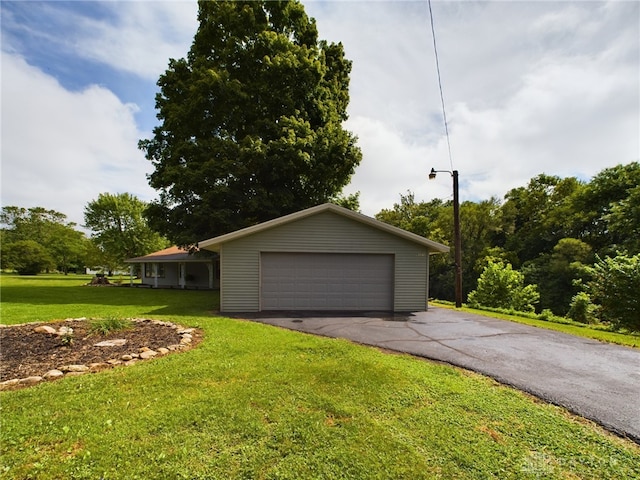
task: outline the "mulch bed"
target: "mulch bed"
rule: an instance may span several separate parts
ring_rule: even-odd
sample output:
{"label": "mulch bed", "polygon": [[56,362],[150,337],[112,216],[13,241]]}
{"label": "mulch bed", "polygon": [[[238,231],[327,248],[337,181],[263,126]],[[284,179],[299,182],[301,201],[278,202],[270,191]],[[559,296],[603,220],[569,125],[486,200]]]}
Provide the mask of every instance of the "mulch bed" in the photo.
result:
{"label": "mulch bed", "polygon": [[[144,346],[153,350],[180,343],[181,338],[176,329],[169,326],[155,324],[149,321],[136,322],[133,327],[104,335],[91,332],[89,322],[81,320],[58,322],[32,323],[16,326],[3,326],[0,330],[0,382],[12,379],[43,375],[47,372],[65,365],[100,363],[112,359],[119,359],[122,355],[140,351]],[[40,325],[48,325],[57,329],[62,325],[73,328],[72,345],[64,345],[61,336],[34,332],[34,328]],[[127,339],[126,344],[122,346],[100,347],[93,346],[98,342],[115,339]],[[201,338],[201,332],[195,330],[193,334],[193,342],[191,346],[195,346]]]}

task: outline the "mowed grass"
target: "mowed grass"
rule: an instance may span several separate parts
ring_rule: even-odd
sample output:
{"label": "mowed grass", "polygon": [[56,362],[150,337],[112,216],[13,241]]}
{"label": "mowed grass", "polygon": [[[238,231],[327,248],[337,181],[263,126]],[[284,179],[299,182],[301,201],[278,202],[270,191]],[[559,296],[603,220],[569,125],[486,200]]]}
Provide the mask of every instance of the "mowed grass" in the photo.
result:
{"label": "mowed grass", "polygon": [[30,279],[2,276],[2,323],[16,323],[28,320],[30,310],[40,320],[85,316],[146,316],[203,328],[206,339],[195,349],[135,365],[39,385],[26,390],[0,392],[0,478],[13,479],[219,479],[445,479],[530,478],[571,479],[640,478],[640,448],[562,410],[476,374],[406,356],[390,354],[342,340],[317,337],[250,322],[210,315],[217,306],[217,297],[211,292],[204,292],[82,287],[83,279],[38,277]]}
{"label": "mowed grass", "polygon": [[[176,319],[186,316],[202,315],[214,308],[218,308],[219,297],[217,292],[188,290],[157,290],[137,287],[91,286],[86,285],[91,279],[91,275],[54,275],[20,276],[2,274],[0,278],[0,321],[5,324],[12,324],[28,322],[81,317],[94,318],[117,317],[137,317],[162,318],[169,316]],[[123,279],[124,283],[128,283],[128,279]]]}
{"label": "mowed grass", "polygon": [[[558,331],[576,336],[598,340],[604,342],[617,344],[636,348],[640,348],[640,333],[636,332],[632,333],[625,333],[608,330],[604,325],[597,325],[582,324],[568,319],[564,319],[564,323],[560,323],[531,318],[524,316],[512,315],[473,308],[464,305],[458,310],[488,317],[501,319],[536,327],[541,328]],[[453,305],[449,302],[436,301],[430,303],[434,305],[445,308],[454,309]]]}

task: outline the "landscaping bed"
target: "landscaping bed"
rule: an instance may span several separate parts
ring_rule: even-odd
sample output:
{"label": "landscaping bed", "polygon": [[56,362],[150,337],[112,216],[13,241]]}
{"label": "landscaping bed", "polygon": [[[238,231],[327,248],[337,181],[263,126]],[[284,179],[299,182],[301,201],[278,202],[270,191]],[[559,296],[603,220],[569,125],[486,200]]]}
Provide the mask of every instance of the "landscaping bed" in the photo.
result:
{"label": "landscaping bed", "polygon": [[48,372],[75,373],[85,373],[122,364],[128,365],[135,362],[186,349],[200,341],[202,335],[195,329],[187,329],[171,323],[140,319],[130,321],[130,327],[102,333],[87,319],[72,319],[58,322],[34,323],[0,327],[0,388],[29,386],[45,379],[53,379],[64,376],[56,373],[47,376]]}

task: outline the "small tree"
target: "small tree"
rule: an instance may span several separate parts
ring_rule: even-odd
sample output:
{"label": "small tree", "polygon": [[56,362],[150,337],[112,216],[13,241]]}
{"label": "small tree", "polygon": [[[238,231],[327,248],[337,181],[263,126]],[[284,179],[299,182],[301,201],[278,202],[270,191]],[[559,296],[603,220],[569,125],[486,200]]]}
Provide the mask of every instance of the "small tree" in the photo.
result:
{"label": "small tree", "polygon": [[97,199],[87,204],[84,212],[85,226],[91,229],[93,233],[92,239],[114,266],[121,264],[125,259],[144,255],[169,246],[169,242],[149,227],[144,216],[147,204],[129,193],[114,194],[102,193]]}
{"label": "small tree", "polygon": [[597,306],[593,304],[589,295],[585,292],[579,292],[573,296],[567,316],[576,321],[583,323],[595,323],[597,320]]}
{"label": "small tree", "polygon": [[481,306],[510,309],[518,311],[534,311],[534,305],[539,299],[539,294],[536,285],[524,285],[524,275],[512,269],[512,264],[490,259],[478,281],[478,288],[468,295],[468,303],[473,306]]}
{"label": "small tree", "polygon": [[602,320],[610,322],[617,328],[626,328],[631,330],[640,331],[640,254],[633,256],[620,255],[603,259],[599,258],[597,263],[589,269],[593,279],[587,284],[587,291],[596,304],[601,305],[600,314]]}

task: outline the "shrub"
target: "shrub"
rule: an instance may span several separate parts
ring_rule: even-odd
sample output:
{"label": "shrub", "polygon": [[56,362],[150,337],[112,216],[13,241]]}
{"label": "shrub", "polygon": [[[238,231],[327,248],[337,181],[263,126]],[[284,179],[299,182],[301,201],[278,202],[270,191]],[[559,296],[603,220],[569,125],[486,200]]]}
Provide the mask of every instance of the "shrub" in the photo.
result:
{"label": "shrub", "polygon": [[593,304],[589,295],[585,292],[580,292],[573,296],[570,304],[570,308],[567,314],[568,317],[577,322],[589,324],[597,322],[597,306]]}
{"label": "shrub", "polygon": [[513,270],[512,265],[499,260],[490,260],[478,280],[478,288],[469,294],[468,301],[471,306],[483,306],[510,309],[517,311],[533,311],[535,303],[539,302],[539,294],[536,285],[524,285],[524,275],[517,271]]}
{"label": "shrub", "polygon": [[549,309],[543,309],[541,313],[538,316],[538,318],[545,321],[549,321],[553,319],[554,316],[552,311]]}
{"label": "shrub", "polygon": [[60,341],[61,345],[65,346],[69,346],[73,344],[74,337],[73,336],[73,331],[68,331],[60,335]]}

